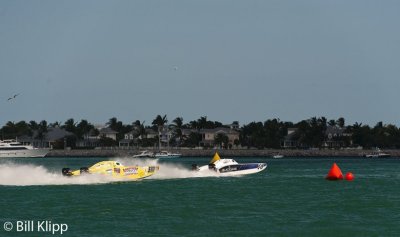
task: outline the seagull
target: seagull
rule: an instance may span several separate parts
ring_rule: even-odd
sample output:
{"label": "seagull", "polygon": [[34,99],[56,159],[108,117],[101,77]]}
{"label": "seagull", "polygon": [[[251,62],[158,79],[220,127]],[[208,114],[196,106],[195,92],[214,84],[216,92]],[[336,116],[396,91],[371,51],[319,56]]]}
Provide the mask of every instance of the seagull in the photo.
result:
{"label": "seagull", "polygon": [[6,100],[8,101],[13,100],[14,99],[21,94],[18,94],[20,93],[16,94],[15,94],[11,97]]}

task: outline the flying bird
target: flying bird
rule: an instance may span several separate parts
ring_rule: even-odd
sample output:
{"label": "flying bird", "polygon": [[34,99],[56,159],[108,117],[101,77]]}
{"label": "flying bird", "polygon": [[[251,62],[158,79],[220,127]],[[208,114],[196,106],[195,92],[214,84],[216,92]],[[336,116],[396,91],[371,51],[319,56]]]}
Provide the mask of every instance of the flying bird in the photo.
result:
{"label": "flying bird", "polygon": [[14,99],[21,94],[19,94],[18,92],[18,94],[14,94],[13,96],[8,98],[7,101],[13,100]]}

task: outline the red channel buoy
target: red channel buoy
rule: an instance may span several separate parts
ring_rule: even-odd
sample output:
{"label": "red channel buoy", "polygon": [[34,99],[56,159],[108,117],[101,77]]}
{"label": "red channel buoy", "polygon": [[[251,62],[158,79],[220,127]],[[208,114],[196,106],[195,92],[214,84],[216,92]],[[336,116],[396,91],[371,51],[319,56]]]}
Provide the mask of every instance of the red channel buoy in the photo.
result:
{"label": "red channel buoy", "polygon": [[326,177],[327,180],[341,180],[343,179],[343,175],[340,169],[336,163],[334,163],[331,168],[329,172]]}
{"label": "red channel buoy", "polygon": [[349,172],[347,174],[346,172],[345,179],[348,181],[353,181],[354,180],[354,176],[353,173]]}

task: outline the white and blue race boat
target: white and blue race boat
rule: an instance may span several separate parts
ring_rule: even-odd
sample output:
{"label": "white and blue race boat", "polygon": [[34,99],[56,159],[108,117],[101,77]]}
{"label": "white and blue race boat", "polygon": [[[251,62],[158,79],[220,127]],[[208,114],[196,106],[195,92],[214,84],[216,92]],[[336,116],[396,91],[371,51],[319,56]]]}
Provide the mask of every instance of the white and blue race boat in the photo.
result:
{"label": "white and blue race boat", "polygon": [[232,159],[221,159],[217,152],[213,158],[208,165],[200,166],[202,167],[197,167],[197,165],[193,165],[193,169],[199,172],[207,172],[212,171],[224,176],[243,175],[257,173],[262,171],[267,168],[267,163],[245,163],[241,164]]}

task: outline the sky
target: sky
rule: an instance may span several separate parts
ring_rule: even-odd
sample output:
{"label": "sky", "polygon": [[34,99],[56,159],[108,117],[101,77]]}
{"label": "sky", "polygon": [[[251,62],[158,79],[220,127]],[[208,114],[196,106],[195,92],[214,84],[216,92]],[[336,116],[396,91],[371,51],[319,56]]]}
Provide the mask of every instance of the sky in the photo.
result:
{"label": "sky", "polygon": [[[374,126],[379,121],[400,126],[400,29],[400,1],[337,0],[333,1],[237,0],[185,0],[155,1],[105,0],[65,1],[39,0],[35,1],[1,0],[0,5],[0,127],[8,121],[41,120],[64,122],[71,117],[78,121],[85,119],[94,124],[106,123],[112,116],[128,124],[138,119],[149,125],[158,114],[167,116],[170,122],[177,117],[183,117],[185,123],[203,116],[224,123],[238,121],[242,124],[276,118],[285,121],[296,122],[316,116],[324,116],[330,119],[345,118],[348,125],[357,122]],[[14,100],[6,100],[15,94],[19,94]]]}

